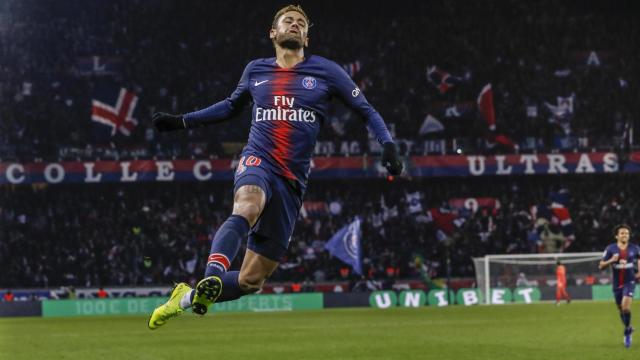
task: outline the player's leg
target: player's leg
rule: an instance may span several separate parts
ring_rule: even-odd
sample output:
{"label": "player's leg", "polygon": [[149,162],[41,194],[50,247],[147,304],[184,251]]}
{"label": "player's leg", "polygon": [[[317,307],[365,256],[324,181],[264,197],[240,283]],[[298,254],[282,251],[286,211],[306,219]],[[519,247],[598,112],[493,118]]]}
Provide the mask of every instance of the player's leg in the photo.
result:
{"label": "player's leg", "polygon": [[[218,230],[212,242],[211,250],[209,255],[204,279],[200,281],[196,287],[191,299],[185,297],[182,306],[192,304],[194,313],[205,314],[209,306],[218,299],[225,292],[232,294],[238,293],[239,287],[236,272],[228,272],[231,263],[237,254],[241,243],[260,216],[266,204],[267,196],[265,191],[266,185],[245,184],[240,186],[236,191],[234,197],[233,213]],[[225,296],[222,300],[228,301],[231,296]],[[234,294],[231,298],[237,298]]]}
{"label": "player's leg", "polygon": [[[168,319],[179,315],[194,304],[194,313],[205,314],[209,305],[216,301],[225,287],[232,298],[238,298],[234,294],[239,293],[238,272],[226,273],[238,250],[242,240],[246,237],[249,230],[256,222],[265,206],[267,199],[265,191],[259,186],[251,184],[244,185],[236,183],[237,189],[234,196],[234,202],[233,213],[222,225],[215,234],[207,264],[204,279],[199,282],[194,290],[184,283],[178,284],[172,291],[170,298],[166,303],[156,308],[150,317],[148,323],[149,328],[153,330],[165,324]],[[255,179],[247,178],[246,183],[253,182],[261,184],[264,188],[268,189],[266,182],[261,182]]]}
{"label": "player's leg", "polygon": [[631,306],[633,293],[631,292],[629,297],[629,293],[625,293],[625,295],[622,300],[621,307],[621,311],[623,322],[625,327],[624,334],[624,345],[630,348],[632,339],[631,335],[634,330],[631,324]]}
{"label": "player's leg", "polygon": [[239,272],[238,281],[239,287],[243,295],[258,292],[262,287],[267,278],[276,270],[278,263],[247,248],[243,262],[243,263]]}
{"label": "player's leg", "polygon": [[205,278],[213,275],[220,276],[228,270],[231,263],[237,254],[242,241],[248,234],[250,228],[254,226],[263,210],[266,202],[266,192],[258,185],[249,184],[239,187],[235,193],[232,215],[227,219],[217,231],[212,242],[211,249],[205,272]]}
{"label": "player's leg", "polygon": [[224,290],[217,302],[232,300],[244,295],[259,291],[268,277],[276,270],[279,261],[286,253],[301,204],[301,195],[285,180],[275,178],[271,181],[273,194],[270,198],[269,203],[261,215],[259,223],[255,226],[248,237],[247,246],[243,263],[239,272],[234,273],[234,278],[229,280],[238,285],[233,291]]}
{"label": "player's leg", "polygon": [[[301,204],[301,194],[287,181],[267,173],[254,181],[264,179],[265,185],[258,187],[266,190],[266,205],[262,205],[261,211],[258,215],[260,220],[253,226],[247,242],[247,250],[240,272],[226,272],[219,278],[215,275],[203,279],[196,287],[196,294],[193,299],[194,312],[204,311],[213,301],[217,302],[233,300],[241,296],[258,291],[266,280],[277,267],[279,259],[285,254]],[[211,298],[216,296],[215,292],[218,288],[222,288],[222,292],[218,290],[219,298],[210,301]],[[198,294],[204,292],[204,297]],[[220,286],[215,287],[217,281]],[[204,291],[199,291],[201,286]],[[256,172],[261,170],[255,168]]]}
{"label": "player's leg", "polygon": [[570,304],[571,299],[570,295],[569,295],[567,290],[566,287],[563,286],[561,289],[562,294],[562,298],[566,300],[568,304],[569,302]]}
{"label": "player's leg", "polygon": [[623,326],[625,322],[622,309],[623,291],[623,289],[619,288],[621,289],[614,289],[613,292],[615,302],[619,312],[620,319],[623,324]]}
{"label": "player's leg", "polygon": [[230,271],[223,274],[221,278],[223,285],[223,290],[221,294],[215,302],[217,303],[234,300],[242,296],[259,291],[267,278],[274,272],[278,265],[278,262],[267,258],[247,248],[245,255],[240,271]]}
{"label": "player's leg", "polygon": [[623,296],[620,308],[623,319],[623,321],[625,328],[626,328],[630,327],[631,319],[631,309],[632,297],[628,296]]}

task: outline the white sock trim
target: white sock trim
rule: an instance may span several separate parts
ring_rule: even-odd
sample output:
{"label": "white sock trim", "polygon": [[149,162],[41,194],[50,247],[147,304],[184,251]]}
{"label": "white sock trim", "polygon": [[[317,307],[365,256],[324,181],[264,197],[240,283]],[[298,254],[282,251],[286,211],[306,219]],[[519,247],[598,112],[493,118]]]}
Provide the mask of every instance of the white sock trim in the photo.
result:
{"label": "white sock trim", "polygon": [[184,295],[180,301],[179,306],[183,309],[187,309],[191,307],[191,295],[194,290],[191,290]]}

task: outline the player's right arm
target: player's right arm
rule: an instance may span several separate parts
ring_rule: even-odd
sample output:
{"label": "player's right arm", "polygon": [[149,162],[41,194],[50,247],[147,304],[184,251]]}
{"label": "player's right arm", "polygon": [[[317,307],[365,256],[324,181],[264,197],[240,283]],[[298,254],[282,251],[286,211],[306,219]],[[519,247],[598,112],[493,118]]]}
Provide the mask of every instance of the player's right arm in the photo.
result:
{"label": "player's right arm", "polygon": [[172,131],[197,127],[205,126],[222,122],[230,119],[241,111],[245,105],[249,102],[250,97],[249,88],[249,81],[250,71],[254,62],[252,61],[246,66],[241,78],[234,92],[226,99],[216,103],[204,109],[181,115],[175,115],[159,112],[154,114],[152,120],[155,127],[161,132]]}
{"label": "player's right arm", "polygon": [[613,254],[608,247],[603,254],[603,256],[599,263],[599,270],[603,270],[615,262],[619,260],[619,254]]}

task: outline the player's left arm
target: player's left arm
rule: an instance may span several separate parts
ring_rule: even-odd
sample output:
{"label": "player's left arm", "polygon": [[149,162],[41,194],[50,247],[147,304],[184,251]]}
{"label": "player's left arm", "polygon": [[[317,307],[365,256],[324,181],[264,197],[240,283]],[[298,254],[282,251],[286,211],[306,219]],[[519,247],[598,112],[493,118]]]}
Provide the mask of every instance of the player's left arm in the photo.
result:
{"label": "player's left arm", "polygon": [[229,97],[206,108],[197,111],[184,114],[176,115],[160,112],[154,114],[152,120],[155,127],[161,132],[180,130],[220,123],[228,120],[242,111],[250,99],[249,86],[249,78],[251,70],[255,61],[252,61],[246,66],[235,90]]}
{"label": "player's left arm", "polygon": [[383,146],[382,163],[391,175],[398,175],[402,172],[403,164],[399,157],[396,146],[384,121],[380,115],[367,100],[362,92],[343,69],[336,63],[330,61],[331,67],[329,73],[332,78],[332,86],[335,94],[348,106],[364,119],[367,127],[376,137],[378,142]]}

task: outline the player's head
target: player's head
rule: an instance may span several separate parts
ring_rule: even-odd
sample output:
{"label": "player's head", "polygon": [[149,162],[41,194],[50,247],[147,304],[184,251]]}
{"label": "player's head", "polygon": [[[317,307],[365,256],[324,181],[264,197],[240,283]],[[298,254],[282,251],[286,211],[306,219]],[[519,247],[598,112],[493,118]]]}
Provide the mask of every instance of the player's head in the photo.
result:
{"label": "player's head", "polygon": [[561,260],[557,259],[556,264],[558,266],[562,265],[562,264]]}
{"label": "player's head", "polygon": [[625,224],[619,224],[614,227],[613,233],[616,240],[625,243],[629,240],[631,232],[631,228],[629,225]]}
{"label": "player's head", "polygon": [[269,36],[274,44],[286,49],[298,50],[308,46],[308,32],[310,24],[309,18],[303,9],[298,5],[289,5],[280,9],[274,16]]}

